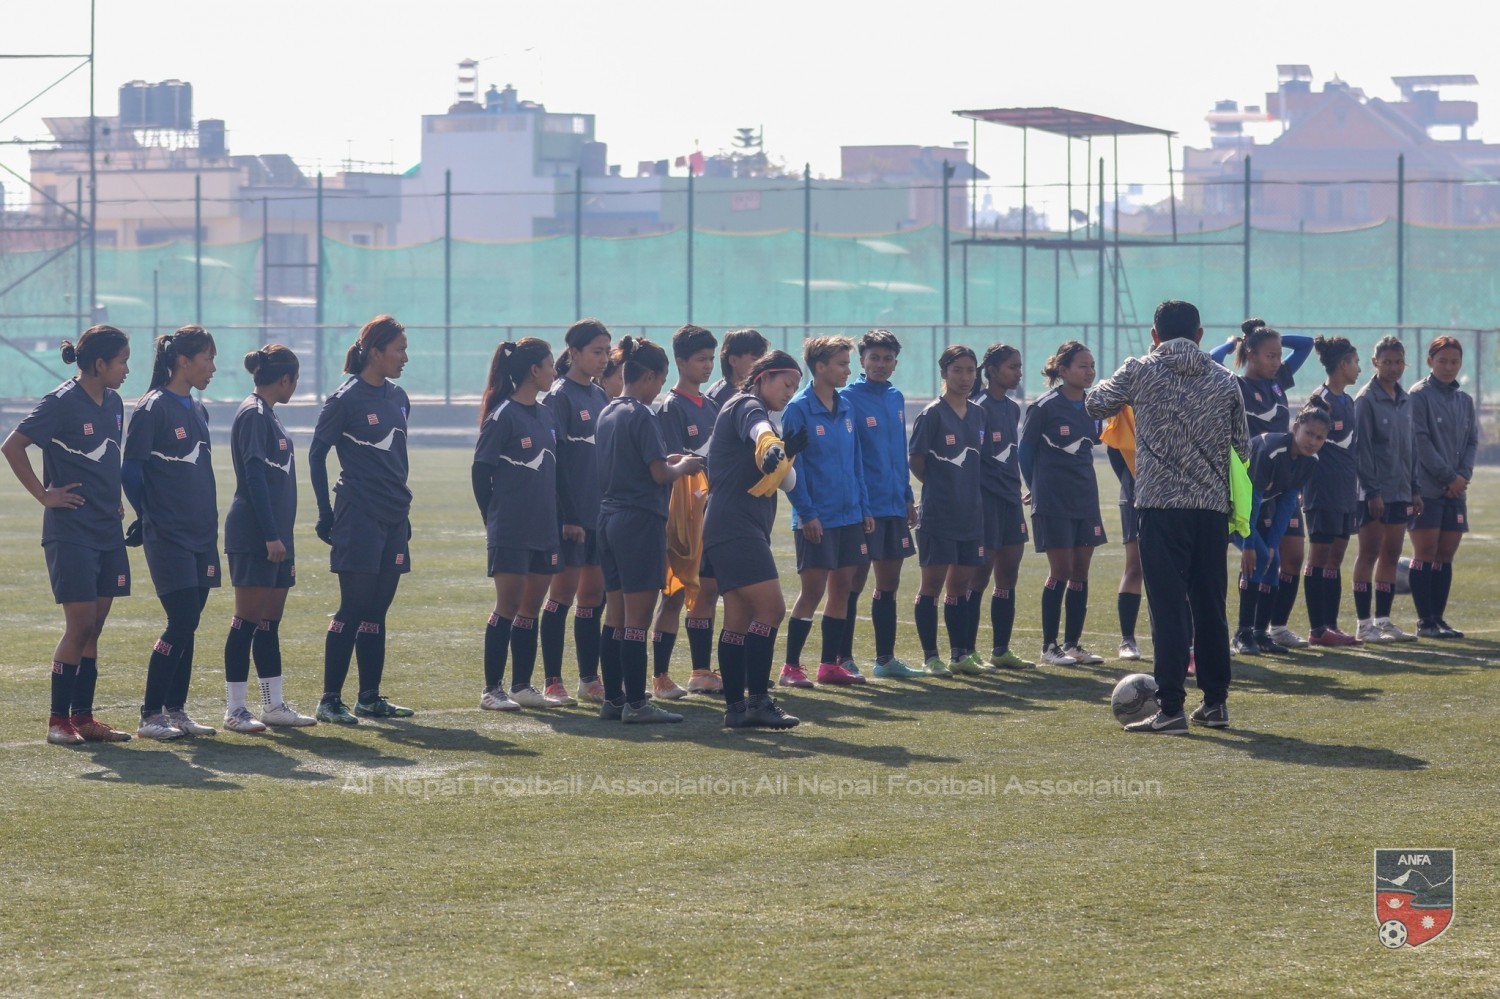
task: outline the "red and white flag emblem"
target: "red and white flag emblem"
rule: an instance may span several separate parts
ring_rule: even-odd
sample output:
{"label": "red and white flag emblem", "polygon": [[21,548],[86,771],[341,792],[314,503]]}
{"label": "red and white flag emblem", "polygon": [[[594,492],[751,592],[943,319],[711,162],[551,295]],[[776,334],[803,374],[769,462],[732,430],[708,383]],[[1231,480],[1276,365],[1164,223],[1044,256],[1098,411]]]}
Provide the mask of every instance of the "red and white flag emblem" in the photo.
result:
{"label": "red and white flag emblem", "polygon": [[282,452],[288,450],[289,444],[288,440],[285,438],[279,438],[278,443],[279,448]]}
{"label": "red and white flag emblem", "polygon": [[532,439],[529,437],[523,437],[520,442],[522,449],[530,449],[532,446]]}
{"label": "red and white flag emblem", "polygon": [[211,578],[216,576],[217,572],[217,566],[210,564],[206,567],[206,575]]}
{"label": "red and white flag emblem", "polygon": [[877,426],[878,422],[875,416],[871,415],[866,417],[866,426],[872,428]]}
{"label": "red and white flag emblem", "polygon": [[1334,428],[1335,432],[1341,432],[1344,427],[1343,421],[1339,420],[1334,422]]}
{"label": "red and white flag emblem", "polygon": [[124,574],[120,574],[117,578],[117,587],[124,588],[127,584],[127,576]]}
{"label": "red and white flag emblem", "polygon": [[185,427],[177,426],[174,430],[175,437],[180,440],[186,439],[188,435],[187,431]]}
{"label": "red and white flag emblem", "polygon": [[1098,537],[1102,535],[1102,526],[1096,525],[1093,529],[1094,536]]}
{"label": "red and white flag emblem", "polygon": [[998,431],[993,431],[991,437],[993,442],[997,443],[1002,440],[1002,432]]}
{"label": "red and white flag emblem", "polygon": [[367,416],[367,423],[370,425],[379,425],[379,418],[377,413],[369,413]]}
{"label": "red and white flag emblem", "polygon": [[399,566],[400,565],[404,565],[406,557],[404,553],[398,553],[395,558],[395,564]]}
{"label": "red and white flag emblem", "polygon": [[826,430],[824,425],[819,424],[815,426],[816,436],[826,436]]}
{"label": "red and white flag emblem", "polygon": [[1060,436],[1066,437],[1071,435],[1071,426],[1064,424],[1059,429]]}
{"label": "red and white flag emblem", "polygon": [[846,417],[845,423],[847,432],[852,432],[853,428],[852,419]]}
{"label": "red and white flag emblem", "polygon": [[955,435],[949,434],[945,436],[945,445],[952,446],[956,445],[956,439]]}
{"label": "red and white flag emblem", "polygon": [[579,411],[579,416],[582,421],[589,421],[593,418],[588,410],[584,409]]}
{"label": "red and white flag emblem", "polygon": [[699,436],[699,428],[695,425],[689,424],[686,429],[687,436],[692,437]]}
{"label": "red and white flag emblem", "polygon": [[94,433],[93,423],[85,423],[83,426],[83,434],[87,436],[92,436]]}

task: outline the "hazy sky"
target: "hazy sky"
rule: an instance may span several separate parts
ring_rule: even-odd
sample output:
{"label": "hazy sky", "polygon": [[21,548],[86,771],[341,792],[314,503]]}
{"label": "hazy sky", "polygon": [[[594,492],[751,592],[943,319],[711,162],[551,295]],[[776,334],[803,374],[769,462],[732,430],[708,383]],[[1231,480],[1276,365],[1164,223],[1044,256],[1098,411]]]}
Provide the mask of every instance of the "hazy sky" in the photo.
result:
{"label": "hazy sky", "polygon": [[[771,157],[837,177],[841,143],[944,143],[971,139],[971,124],[951,116],[956,108],[1049,105],[1084,109],[1178,130],[1190,144],[1207,144],[1203,116],[1217,98],[1261,104],[1279,63],[1310,63],[1319,82],[1335,73],[1373,95],[1395,98],[1391,75],[1475,73],[1482,85],[1451,93],[1481,102],[1480,135],[1500,107],[1500,76],[1488,75],[1497,17],[1489,0],[1456,0],[1431,6],[1432,24],[1414,27],[1414,13],[1382,21],[1378,7],[1306,0],[1299,2],[998,3],[957,0],[936,4],[876,2],[724,3],[717,0],[632,2],[472,3],[449,0],[267,0],[227,3],[180,0],[100,0],[97,27],[96,89],[99,114],[114,114],[121,82],[178,78],[194,83],[194,116],[226,119],[231,152],[284,152],[333,172],[346,156],[408,167],[420,159],[419,115],[443,111],[453,98],[457,61],[480,58],[481,86],[510,83],[551,110],[594,113],[610,159],[632,177],[637,161],[726,148],[736,126],[763,125]],[[87,0],[9,1],[3,19],[0,52],[84,51],[87,45]],[[0,137],[39,137],[42,115],[86,114],[87,84],[81,73],[0,125]],[[0,119],[67,69],[68,62],[0,62]],[[977,160],[1001,185],[1019,182],[1017,133],[981,125]],[[1122,180],[1165,181],[1166,152],[1157,141],[1126,156]],[[1037,139],[1032,180],[1060,179],[1061,140]],[[24,151],[3,145],[0,160],[24,172]]]}

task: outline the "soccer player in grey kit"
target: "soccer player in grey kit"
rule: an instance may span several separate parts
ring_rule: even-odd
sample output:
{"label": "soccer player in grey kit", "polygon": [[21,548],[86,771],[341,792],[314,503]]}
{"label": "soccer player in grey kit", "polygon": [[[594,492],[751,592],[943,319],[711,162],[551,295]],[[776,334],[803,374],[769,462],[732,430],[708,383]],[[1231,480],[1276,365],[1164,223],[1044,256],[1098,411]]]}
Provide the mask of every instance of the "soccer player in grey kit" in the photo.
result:
{"label": "soccer player in grey kit", "polygon": [[557,422],[558,514],[561,536],[562,569],[551,579],[539,626],[546,695],[565,705],[577,703],[567,690],[561,675],[565,625],[569,607],[577,597],[573,634],[579,674],[579,697],[594,704],[602,700],[602,685],[598,678],[598,660],[604,595],[597,536],[600,497],[595,427],[609,396],[594,380],[609,366],[611,337],[607,328],[598,319],[580,319],[565,332],[565,349],[555,363],[557,377],[543,399]]}
{"label": "soccer player in grey kit", "polygon": [[623,337],[613,353],[624,369],[625,391],[605,407],[596,432],[602,497],[599,527],[606,594],[605,633],[601,663],[605,692],[599,718],[633,724],[682,722],[684,716],[656,707],[646,693],[647,633],[658,596],[666,580],[666,528],[671,483],[682,476],[702,470],[703,460],[698,455],[667,454],[659,422],[649,407],[664,385],[669,366],[662,348],[640,337]]}
{"label": "soccer player in grey kit", "polygon": [[195,636],[210,589],[220,586],[217,503],[207,411],[190,393],[204,390],[214,376],[216,351],[212,336],[200,326],[188,325],[157,338],[149,389],[137,404],[126,433],[122,473],[125,493],[140,518],[126,539],[142,541],[153,583],[167,616],[167,626],[155,644],[149,660],[138,736],[163,740],[213,734],[216,730],[193,720],[185,709],[194,658]]}
{"label": "soccer player in grey kit", "polygon": [[[42,541],[55,601],[63,607],[66,626],[53,654],[51,673],[51,705],[46,741],[58,745],[129,741],[130,735],[93,718],[99,638],[114,598],[129,595],[130,568],[121,527],[121,447],[123,404],[117,390],[128,375],[130,350],[126,333],[102,324],[85,331],[76,344],[63,340],[60,353],[65,363],[77,363],[79,373],[48,394],[0,446],[18,481],[44,508]],[[25,452],[33,444],[43,451],[43,477],[38,479]]]}
{"label": "soccer player in grey kit", "polygon": [[[324,403],[309,451],[310,478],[319,511],[316,533],[331,548],[330,569],[339,577],[340,601],[325,638],[324,692],[316,714],[319,721],[356,725],[359,717],[392,718],[413,716],[414,710],[392,703],[380,693],[386,652],[385,622],[401,577],[411,569],[407,440],[410,400],[396,383],[407,362],[407,338],[403,324],[387,314],[370,320],[346,352],[344,370],[350,376]],[[352,655],[358,658],[359,694],[352,714],[341,698]],[[329,452],[336,449],[340,467],[335,504],[330,503],[326,463]]]}
{"label": "soccer player in grey kit", "polygon": [[[577,702],[549,696],[531,684],[538,649],[537,618],[552,577],[561,570],[560,529],[557,518],[558,430],[554,412],[541,400],[556,376],[550,345],[541,339],[529,337],[496,347],[481,405],[481,423],[471,473],[474,496],[486,526],[488,573],[495,583],[496,601],[485,635],[483,709],[508,711],[523,707],[556,707]],[[508,692],[501,684],[508,652],[512,667],[512,683]]]}
{"label": "soccer player in grey kit", "polygon": [[[300,727],[316,724],[316,719],[297,712],[285,702],[282,691],[282,665],[279,630],[289,589],[295,585],[295,553],[293,538],[297,507],[297,492],[293,441],[274,413],[274,406],[287,402],[297,389],[300,367],[298,356],[284,345],[274,344],[246,353],[243,365],[254,378],[255,390],[238,409],[231,427],[231,456],[236,479],[236,492],[225,521],[225,545],[236,603],[224,649],[226,688],[225,729],[248,733],[263,731],[270,725]],[[247,707],[248,673],[253,652],[263,707],[258,720]]]}

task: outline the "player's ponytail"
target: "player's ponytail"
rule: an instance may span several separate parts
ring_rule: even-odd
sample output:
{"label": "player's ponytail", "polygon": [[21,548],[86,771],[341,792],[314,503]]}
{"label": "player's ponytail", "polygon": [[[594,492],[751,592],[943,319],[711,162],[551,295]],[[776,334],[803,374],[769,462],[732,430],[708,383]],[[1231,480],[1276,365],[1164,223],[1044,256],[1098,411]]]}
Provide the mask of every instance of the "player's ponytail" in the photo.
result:
{"label": "player's ponytail", "polygon": [[1280,339],[1280,333],[1267,325],[1262,318],[1249,318],[1241,324],[1242,335],[1236,338],[1234,354],[1236,367],[1244,367],[1250,355],[1269,339],[1273,338]]}
{"label": "player's ponytail", "polygon": [[367,322],[360,332],[355,342],[347,349],[343,369],[346,374],[357,375],[363,371],[368,361],[371,350],[384,350],[394,340],[405,333],[405,326],[389,314],[382,314]]}
{"label": "player's ponytail", "polygon": [[207,350],[215,350],[213,336],[201,326],[188,323],[172,333],[159,335],[154,342],[153,369],[147,391],[154,391],[169,383],[180,360],[193,358]]}
{"label": "player's ponytail", "polygon": [[545,341],[532,336],[516,341],[504,341],[498,345],[492,358],[486,387],[482,396],[480,419],[481,424],[493,408],[511,397],[520,384],[530,375],[532,368],[542,363],[551,353],[551,346]]}
{"label": "player's ponytail", "polygon": [[612,357],[623,369],[624,382],[628,385],[636,383],[651,374],[666,374],[669,367],[667,356],[663,348],[643,337],[635,336],[624,336],[612,353]]}
{"label": "player's ponytail", "polygon": [[61,358],[65,364],[76,364],[83,374],[95,374],[97,362],[111,363],[128,345],[127,334],[112,326],[106,325],[94,325],[81,335],[76,345],[71,340],[62,340],[60,347]]}
{"label": "player's ponytail", "polygon": [[999,366],[1020,355],[1020,348],[1004,343],[997,343],[992,345],[987,349],[979,366],[983,378],[983,382],[988,388],[993,382],[993,373]]}
{"label": "player's ponytail", "polygon": [[300,362],[296,354],[286,346],[278,344],[272,344],[247,353],[244,357],[244,367],[253,377],[255,386],[265,386],[274,384],[284,377],[290,375],[295,379],[300,369]]}
{"label": "player's ponytail", "polygon": [[1330,413],[1314,404],[1309,404],[1300,411],[1292,422],[1292,431],[1308,423],[1318,423],[1322,425],[1327,433],[1332,431],[1332,419]]}
{"label": "player's ponytail", "polygon": [[1047,359],[1042,372],[1049,385],[1054,385],[1061,379],[1063,369],[1071,366],[1076,356],[1080,353],[1088,350],[1085,344],[1075,340],[1069,340],[1060,345],[1054,354]]}
{"label": "player's ponytail", "polygon": [[1342,336],[1328,337],[1319,336],[1315,338],[1313,345],[1326,372],[1332,374],[1350,353],[1357,354],[1357,350],[1347,338]]}

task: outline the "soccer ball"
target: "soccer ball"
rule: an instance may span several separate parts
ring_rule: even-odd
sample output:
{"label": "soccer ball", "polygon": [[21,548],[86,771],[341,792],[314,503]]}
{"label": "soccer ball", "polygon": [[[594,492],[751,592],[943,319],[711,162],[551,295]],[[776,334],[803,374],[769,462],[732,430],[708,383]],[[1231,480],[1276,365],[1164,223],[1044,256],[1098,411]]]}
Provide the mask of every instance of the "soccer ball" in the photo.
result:
{"label": "soccer ball", "polygon": [[1378,933],[1381,944],[1390,949],[1397,949],[1405,945],[1408,937],[1407,927],[1400,920],[1390,919],[1381,924]]}
{"label": "soccer ball", "polygon": [[1123,726],[1148,718],[1158,710],[1155,698],[1158,687],[1153,675],[1143,673],[1133,673],[1122,678],[1114,688],[1111,699],[1111,709],[1116,720]]}
{"label": "soccer ball", "polygon": [[1407,594],[1411,593],[1410,578],[1410,569],[1411,559],[1404,556],[1398,559],[1395,581],[1393,587],[1395,593],[1402,594]]}

